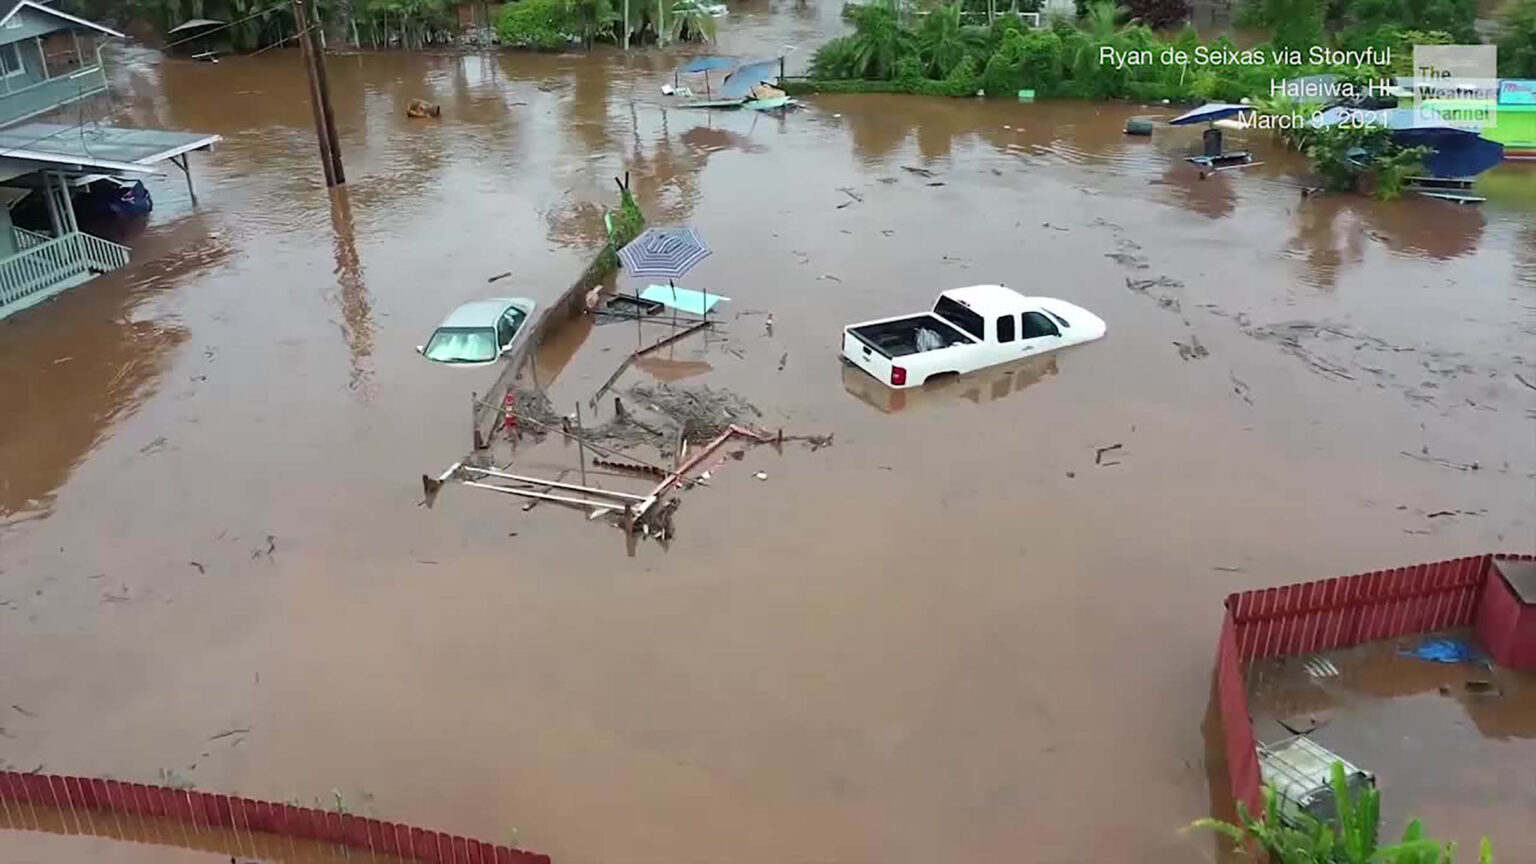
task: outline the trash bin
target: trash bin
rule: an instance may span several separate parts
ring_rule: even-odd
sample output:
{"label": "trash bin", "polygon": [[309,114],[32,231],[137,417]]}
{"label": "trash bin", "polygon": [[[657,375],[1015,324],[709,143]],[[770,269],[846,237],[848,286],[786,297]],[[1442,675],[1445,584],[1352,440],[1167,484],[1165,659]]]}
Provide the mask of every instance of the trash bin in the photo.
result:
{"label": "trash bin", "polygon": [[1203,145],[1203,155],[1214,158],[1222,155],[1223,147],[1222,134],[1220,130],[1210,126],[1202,135]]}

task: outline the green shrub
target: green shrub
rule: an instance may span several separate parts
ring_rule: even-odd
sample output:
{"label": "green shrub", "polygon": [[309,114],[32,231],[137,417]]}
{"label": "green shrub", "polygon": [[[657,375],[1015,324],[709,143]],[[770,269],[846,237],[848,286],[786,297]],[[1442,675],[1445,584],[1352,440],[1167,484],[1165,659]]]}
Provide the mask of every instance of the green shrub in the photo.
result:
{"label": "green shrub", "polygon": [[1034,30],[1023,37],[1020,52],[1018,80],[1023,87],[1035,89],[1038,95],[1049,95],[1058,91],[1063,77],[1062,40],[1057,34],[1048,30]]}
{"label": "green shrub", "polygon": [[981,86],[988,96],[995,97],[1011,96],[1020,88],[1021,78],[1020,63],[1024,53],[1025,37],[1021,32],[1015,30],[1005,33],[1000,45],[987,61],[981,76]]}
{"label": "green shrub", "polygon": [[1536,0],[1511,0],[1499,10],[1498,18],[1500,30],[1496,41],[1500,75],[1515,78],[1536,78]]}
{"label": "green shrub", "polygon": [[1024,28],[1019,19],[1011,16],[996,18],[987,30],[983,47],[988,57],[995,53],[1009,33],[1022,33]]}
{"label": "green shrub", "polygon": [[1412,75],[1413,45],[1428,45],[1453,44],[1457,41],[1450,33],[1443,31],[1423,31],[1406,29],[1396,24],[1385,24],[1379,26],[1353,25],[1344,29],[1337,41],[1338,47],[1348,50],[1357,51],[1371,49],[1380,54],[1391,54],[1392,66],[1375,71],[1382,75]]}
{"label": "green shrub", "polygon": [[781,84],[783,90],[792,95],[819,93],[900,93],[958,98],[972,95],[977,88],[976,64],[973,58],[966,57],[946,79],[940,80],[921,78],[910,80],[811,79],[788,79]]}
{"label": "green shrub", "polygon": [[967,54],[956,67],[951,70],[942,83],[946,85],[949,91],[944,94],[957,97],[972,95],[979,88],[980,70],[980,65],[975,56]]}
{"label": "green shrub", "polygon": [[1422,160],[1430,151],[1424,147],[1404,148],[1393,143],[1385,127],[1372,125],[1363,127],[1341,125],[1310,132],[1305,150],[1312,168],[1322,177],[1327,188],[1337,191],[1359,191],[1363,180],[1374,184],[1374,193],[1380,200],[1392,200],[1400,195],[1404,178],[1422,173]]}
{"label": "green shrub", "polygon": [[1305,52],[1314,46],[1324,44],[1324,21],[1325,5],[1323,0],[1265,0],[1265,14],[1274,29],[1271,42],[1276,48],[1295,49]]}
{"label": "green shrub", "polygon": [[903,93],[910,91],[894,81],[874,81],[858,79],[825,79],[809,78],[807,79],[790,79],[781,83],[781,89],[791,95],[801,95],[819,93]]}
{"label": "green shrub", "polygon": [[566,47],[580,27],[565,0],[523,0],[504,6],[496,23],[497,34],[502,44],[534,48],[544,50],[557,50]]}
{"label": "green shrub", "polygon": [[1478,42],[1473,26],[1476,15],[1476,0],[1356,0],[1346,7],[1345,16],[1354,28],[1370,31],[1389,26],[1405,30],[1442,31],[1449,33],[1459,42]]}
{"label": "green shrub", "polygon": [[1245,29],[1257,29],[1269,26],[1266,16],[1264,0],[1239,0],[1237,13],[1233,18],[1234,26]]}

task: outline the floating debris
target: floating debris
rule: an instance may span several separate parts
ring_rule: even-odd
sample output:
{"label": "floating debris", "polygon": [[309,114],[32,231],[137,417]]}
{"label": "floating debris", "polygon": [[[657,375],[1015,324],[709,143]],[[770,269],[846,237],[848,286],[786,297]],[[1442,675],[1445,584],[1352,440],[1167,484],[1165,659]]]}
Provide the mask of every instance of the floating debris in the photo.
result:
{"label": "floating debris", "polygon": [[1320,655],[1314,655],[1304,662],[1303,667],[1313,678],[1320,678],[1337,677],[1340,673],[1338,668],[1327,658]]}
{"label": "floating debris", "polygon": [[1201,359],[1209,355],[1208,349],[1202,345],[1194,334],[1190,334],[1188,343],[1174,341],[1173,344],[1177,347],[1179,355],[1182,360]]}

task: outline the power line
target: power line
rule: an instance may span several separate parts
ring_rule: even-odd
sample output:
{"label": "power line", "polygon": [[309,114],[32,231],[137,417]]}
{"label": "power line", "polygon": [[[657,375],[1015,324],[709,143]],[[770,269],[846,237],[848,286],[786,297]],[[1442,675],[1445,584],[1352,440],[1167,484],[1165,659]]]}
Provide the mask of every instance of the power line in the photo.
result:
{"label": "power line", "polygon": [[321,25],[317,22],[308,26],[304,31],[296,32],[290,36],[284,37],[276,42],[272,43],[246,55],[248,57],[253,57],[265,52],[273,48],[279,47],[293,40],[298,39],[307,34],[317,31]]}

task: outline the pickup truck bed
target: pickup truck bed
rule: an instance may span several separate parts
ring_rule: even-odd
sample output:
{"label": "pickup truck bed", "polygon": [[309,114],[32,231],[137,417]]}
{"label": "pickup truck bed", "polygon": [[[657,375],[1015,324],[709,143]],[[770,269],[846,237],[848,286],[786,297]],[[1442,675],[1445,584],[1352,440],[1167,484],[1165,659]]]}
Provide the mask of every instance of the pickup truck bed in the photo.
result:
{"label": "pickup truck bed", "polygon": [[[925,313],[897,319],[881,321],[851,328],[849,332],[861,342],[891,359],[957,344],[965,344],[974,341],[945,321],[930,313]],[[918,331],[925,329],[937,336],[939,343],[927,348],[918,348]]]}

